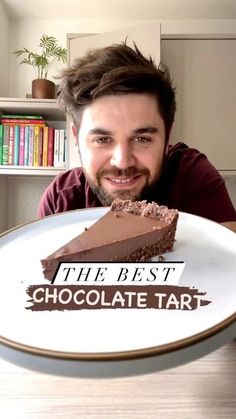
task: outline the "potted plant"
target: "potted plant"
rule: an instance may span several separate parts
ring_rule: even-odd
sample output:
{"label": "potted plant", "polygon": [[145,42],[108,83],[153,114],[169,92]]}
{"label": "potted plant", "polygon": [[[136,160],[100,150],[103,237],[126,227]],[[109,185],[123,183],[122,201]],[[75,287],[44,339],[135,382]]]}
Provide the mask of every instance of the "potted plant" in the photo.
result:
{"label": "potted plant", "polygon": [[52,65],[56,61],[61,61],[66,64],[67,54],[67,50],[58,45],[58,42],[55,37],[43,34],[40,40],[39,46],[41,49],[41,53],[42,54],[30,51],[26,48],[20,49],[13,52],[18,57],[22,56],[24,57],[20,64],[27,64],[33,67],[36,73],[36,78],[32,82],[32,98],[53,98],[55,93],[55,85],[52,81],[48,80],[48,73]]}

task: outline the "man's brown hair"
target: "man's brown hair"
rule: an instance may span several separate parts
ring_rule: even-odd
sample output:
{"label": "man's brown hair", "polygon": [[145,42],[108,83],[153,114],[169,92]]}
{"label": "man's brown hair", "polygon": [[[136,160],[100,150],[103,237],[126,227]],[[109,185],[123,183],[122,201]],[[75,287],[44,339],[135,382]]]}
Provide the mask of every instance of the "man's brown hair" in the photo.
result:
{"label": "man's brown hair", "polygon": [[133,93],[138,93],[151,94],[156,98],[158,109],[164,121],[165,126],[166,140],[168,140],[176,109],[175,92],[167,67],[161,64],[157,67],[151,57],[145,58],[134,42],[134,48],[129,47],[125,42],[120,44],[116,44],[103,48],[89,50],[84,57],[76,59],[71,67],[62,72],[62,81],[58,91],[59,104],[63,106],[65,110],[72,118],[74,124],[78,130],[79,128],[82,113],[85,107],[101,96],[110,95],[117,95]]}

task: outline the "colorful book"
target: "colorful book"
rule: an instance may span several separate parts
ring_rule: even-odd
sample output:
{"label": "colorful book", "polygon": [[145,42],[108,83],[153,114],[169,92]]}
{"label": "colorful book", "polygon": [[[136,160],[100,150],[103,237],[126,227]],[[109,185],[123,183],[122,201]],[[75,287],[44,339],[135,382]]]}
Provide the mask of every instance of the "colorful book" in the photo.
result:
{"label": "colorful book", "polygon": [[43,127],[39,127],[39,135],[38,152],[38,165],[41,166],[42,166],[43,150]]}
{"label": "colorful book", "polygon": [[64,144],[65,142],[64,149],[64,167],[66,167],[69,160],[68,154],[69,152],[68,148],[68,144],[67,140],[68,142],[67,135],[67,131],[65,128],[64,133]]}
{"label": "colorful book", "polygon": [[2,124],[8,124],[15,125],[13,124],[28,125],[34,125],[36,124],[41,126],[46,125],[45,120],[29,119],[20,119],[6,118],[2,118]]}
{"label": "colorful book", "polygon": [[34,126],[34,137],[33,154],[33,166],[39,166],[39,128],[38,126]]}
{"label": "colorful book", "polygon": [[25,141],[24,154],[24,166],[28,166],[29,164],[29,140],[30,126],[25,126],[25,139],[24,143]]}
{"label": "colorful book", "polygon": [[8,165],[8,145],[9,129],[9,125],[5,125],[3,131],[3,147],[2,164],[4,165]]}
{"label": "colorful book", "polygon": [[8,163],[9,165],[13,165],[14,147],[14,127],[13,125],[9,125],[9,129],[8,144]]}
{"label": "colorful book", "polygon": [[42,120],[43,118],[42,116],[34,115],[23,115],[7,114],[2,114],[1,118],[5,119],[9,118],[12,119],[33,119]]}
{"label": "colorful book", "polygon": [[14,149],[13,164],[15,165],[19,165],[19,153],[20,135],[20,127],[19,125],[15,125],[14,128]]}
{"label": "colorful book", "polygon": [[1,124],[0,127],[0,166],[2,163],[3,147],[3,130],[4,128]]}
{"label": "colorful book", "polygon": [[20,126],[20,136],[19,153],[19,165],[22,166],[24,165],[24,156],[25,140],[25,128],[24,126]]}
{"label": "colorful book", "polygon": [[55,131],[54,127],[48,127],[48,161],[47,165],[50,167],[52,167],[54,162],[54,141]]}
{"label": "colorful book", "polygon": [[65,131],[64,129],[60,129],[59,132],[59,166],[62,167],[65,165]]}
{"label": "colorful book", "polygon": [[42,166],[46,167],[48,164],[48,128],[50,127],[46,126],[44,127],[43,128],[43,151]]}
{"label": "colorful book", "polygon": [[34,126],[29,126],[29,145],[28,160],[28,164],[29,166],[33,166],[33,161],[34,145]]}
{"label": "colorful book", "polygon": [[59,129],[55,129],[54,134],[54,155],[53,166],[55,167],[59,167],[59,154],[60,138]]}

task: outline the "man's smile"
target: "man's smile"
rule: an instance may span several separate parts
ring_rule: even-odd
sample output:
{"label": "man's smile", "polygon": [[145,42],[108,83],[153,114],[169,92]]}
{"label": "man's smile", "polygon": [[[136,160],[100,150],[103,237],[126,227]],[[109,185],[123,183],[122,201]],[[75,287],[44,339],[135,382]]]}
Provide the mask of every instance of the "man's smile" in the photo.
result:
{"label": "man's smile", "polygon": [[110,176],[112,177],[105,176],[102,178],[112,186],[116,187],[119,186],[119,188],[122,187],[130,187],[134,185],[142,176],[142,174],[136,174],[138,175],[127,177],[118,177]]}

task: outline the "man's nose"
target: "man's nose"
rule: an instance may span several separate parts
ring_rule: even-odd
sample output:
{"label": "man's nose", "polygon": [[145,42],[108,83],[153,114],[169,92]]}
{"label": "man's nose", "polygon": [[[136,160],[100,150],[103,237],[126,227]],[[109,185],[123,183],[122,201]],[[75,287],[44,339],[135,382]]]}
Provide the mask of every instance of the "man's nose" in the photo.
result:
{"label": "man's nose", "polygon": [[127,144],[119,144],[114,147],[112,151],[112,155],[110,160],[110,164],[117,167],[122,169],[125,168],[136,165],[135,164],[135,158],[133,155],[132,149],[131,145]]}

